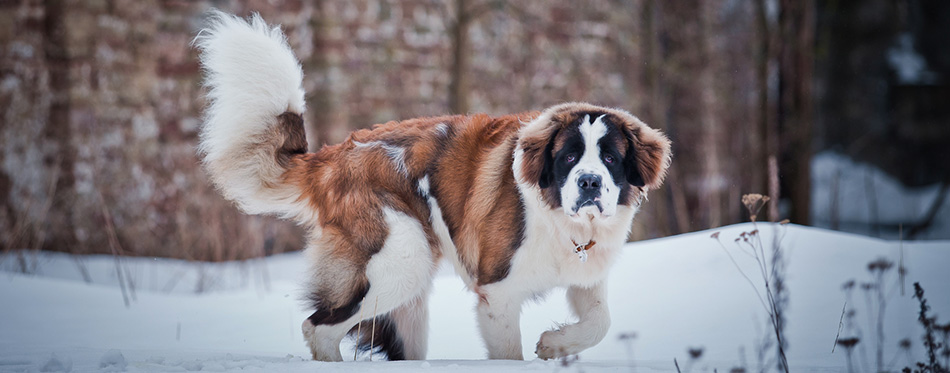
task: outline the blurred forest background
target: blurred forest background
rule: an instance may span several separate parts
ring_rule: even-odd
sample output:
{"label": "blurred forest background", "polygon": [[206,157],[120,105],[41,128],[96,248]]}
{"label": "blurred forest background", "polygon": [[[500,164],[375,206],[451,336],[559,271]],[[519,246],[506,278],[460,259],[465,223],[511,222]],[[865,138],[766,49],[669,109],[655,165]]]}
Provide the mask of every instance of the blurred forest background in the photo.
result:
{"label": "blurred forest background", "polygon": [[[874,228],[864,232],[893,237],[901,226],[905,237],[935,229],[950,177],[950,2],[939,0],[802,1],[794,0],[713,0],[709,1],[597,0],[572,2],[476,0],[257,0],[205,1],[163,0],[0,0],[0,242],[4,251],[26,248],[88,253],[164,256],[201,260],[240,259],[301,248],[303,230],[272,218],[244,216],[215,192],[202,171],[195,150],[204,102],[196,53],[190,44],[211,6],[244,16],[257,11],[271,24],[281,24],[304,67],[308,106],[306,121],[311,150],[343,140],[349,131],[391,120],[448,113],[511,113],[539,109],[564,101],[583,101],[625,108],[674,140],[674,164],[663,190],[651,191],[649,204],[634,223],[633,239],[660,237],[748,220],[739,198],[748,192],[772,195],[773,203],[759,218],[838,228],[848,223]],[[930,188],[926,200],[896,220],[886,217],[895,202],[874,193],[876,177],[842,178],[839,169],[829,183],[813,181],[815,154],[830,154],[872,169],[908,189]],[[863,221],[839,222],[849,190],[860,190]]]}

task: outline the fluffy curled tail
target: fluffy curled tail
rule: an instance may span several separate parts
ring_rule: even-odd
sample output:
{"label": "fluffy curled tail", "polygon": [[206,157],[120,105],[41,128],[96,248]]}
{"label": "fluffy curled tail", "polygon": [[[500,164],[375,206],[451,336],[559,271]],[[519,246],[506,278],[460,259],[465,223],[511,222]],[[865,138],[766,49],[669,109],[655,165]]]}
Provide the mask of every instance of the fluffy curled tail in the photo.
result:
{"label": "fluffy curled tail", "polygon": [[302,87],[302,70],[279,27],[270,27],[256,14],[246,20],[218,11],[212,11],[208,28],[200,31],[194,42],[200,52],[200,61],[204,71],[208,102],[201,130],[199,152],[212,181],[222,194],[248,214],[276,214],[285,217],[295,217],[300,213],[301,192],[299,188],[286,182],[285,174],[294,165],[293,158],[306,152],[307,146],[304,134],[302,115],[305,110],[304,91]]}

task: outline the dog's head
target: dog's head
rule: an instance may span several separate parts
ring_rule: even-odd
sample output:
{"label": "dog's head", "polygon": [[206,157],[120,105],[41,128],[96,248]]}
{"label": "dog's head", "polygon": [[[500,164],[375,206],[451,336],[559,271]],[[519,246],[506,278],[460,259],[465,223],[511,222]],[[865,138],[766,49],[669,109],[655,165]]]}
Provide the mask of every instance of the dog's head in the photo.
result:
{"label": "dog's head", "polygon": [[637,118],[625,111],[577,103],[568,103],[549,108],[522,128],[516,150],[516,174],[521,184],[539,188],[542,200],[552,208],[561,208],[572,220],[587,217],[606,219],[616,214],[618,206],[638,203],[638,194],[660,186],[670,162],[670,141],[659,131],[649,127]]}

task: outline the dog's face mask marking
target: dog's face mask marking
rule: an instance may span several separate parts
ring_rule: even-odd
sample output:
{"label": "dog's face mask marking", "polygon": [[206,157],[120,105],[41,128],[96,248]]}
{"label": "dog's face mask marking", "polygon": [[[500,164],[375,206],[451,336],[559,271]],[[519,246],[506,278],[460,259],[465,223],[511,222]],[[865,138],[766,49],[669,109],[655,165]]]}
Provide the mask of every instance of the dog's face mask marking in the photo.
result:
{"label": "dog's face mask marking", "polygon": [[542,176],[541,188],[554,187],[559,189],[560,203],[564,213],[572,218],[586,218],[590,217],[607,218],[616,214],[621,195],[629,185],[625,170],[625,155],[628,142],[618,126],[610,122],[608,114],[593,113],[581,115],[557,134],[552,141]]}

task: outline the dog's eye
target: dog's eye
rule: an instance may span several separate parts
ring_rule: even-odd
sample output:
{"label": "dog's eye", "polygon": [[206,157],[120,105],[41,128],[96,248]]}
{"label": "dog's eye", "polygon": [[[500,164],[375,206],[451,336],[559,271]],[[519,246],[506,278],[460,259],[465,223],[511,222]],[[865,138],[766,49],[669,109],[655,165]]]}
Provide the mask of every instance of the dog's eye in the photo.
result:
{"label": "dog's eye", "polygon": [[614,161],[614,157],[610,155],[605,155],[603,159],[605,163],[612,164]]}
{"label": "dog's eye", "polygon": [[570,154],[566,156],[565,161],[568,163],[574,163],[576,160],[576,155],[572,154]]}

